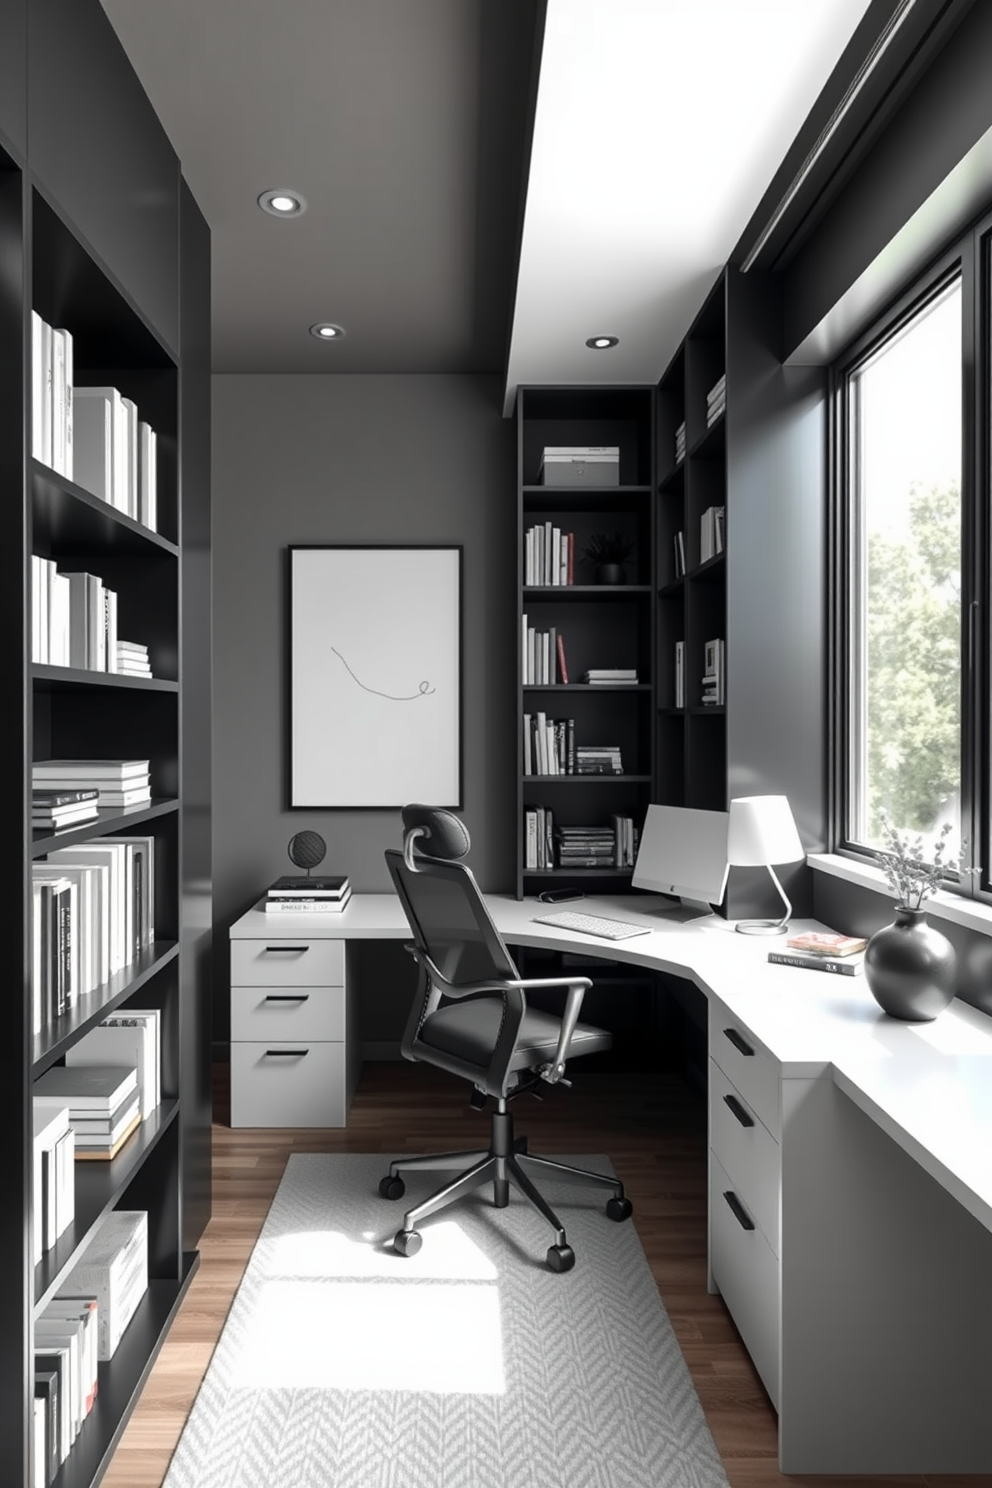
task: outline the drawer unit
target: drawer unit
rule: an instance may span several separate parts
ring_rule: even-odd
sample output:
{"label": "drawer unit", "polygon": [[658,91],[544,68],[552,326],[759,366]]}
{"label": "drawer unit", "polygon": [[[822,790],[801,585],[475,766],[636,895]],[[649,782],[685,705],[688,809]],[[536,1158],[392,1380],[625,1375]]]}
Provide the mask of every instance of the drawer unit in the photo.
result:
{"label": "drawer unit", "polygon": [[324,1127],[345,1125],[347,1113],[345,1094],[345,1046],[343,1042],[231,1042],[231,1126],[286,1127]]}
{"label": "drawer unit", "polygon": [[709,1065],[710,1133],[711,1150],[735,1185],[736,1190],[761,1229],[776,1255],[780,1255],[781,1211],[780,1199],[781,1167],[779,1146],[755,1112],[712,1058]]}
{"label": "drawer unit", "polygon": [[231,986],[259,986],[266,987],[343,986],[345,981],[345,949],[343,941],[274,934],[263,939],[233,939],[231,945]]}
{"label": "drawer unit", "polygon": [[345,941],[278,926],[266,927],[264,936],[231,937],[231,1123],[233,1127],[344,1127],[361,1065],[355,1015],[354,976],[350,976]]}
{"label": "drawer unit", "polygon": [[710,1054],[775,1140],[779,1141],[781,1128],[780,1109],[780,1068],[777,1061],[759,1046],[744,1025],[732,1016],[718,999],[713,998],[709,1010],[709,1046]]}
{"label": "drawer unit", "polygon": [[711,1266],[715,1283],[723,1297],[774,1406],[778,1408],[781,1348],[780,1264],[767,1240],[726,1172],[710,1151],[710,1194]]}
{"label": "drawer unit", "polygon": [[231,986],[231,1039],[237,1041],[290,1040],[317,1040],[344,1041],[346,1030],[344,986],[290,988],[276,987]]}

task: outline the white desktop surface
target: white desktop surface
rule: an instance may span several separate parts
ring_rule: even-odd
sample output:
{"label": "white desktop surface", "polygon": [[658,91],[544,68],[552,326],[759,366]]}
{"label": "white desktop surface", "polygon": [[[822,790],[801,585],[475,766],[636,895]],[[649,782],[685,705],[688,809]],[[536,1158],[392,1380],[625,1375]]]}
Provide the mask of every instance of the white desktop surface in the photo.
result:
{"label": "white desktop surface", "polygon": [[[837,1086],[989,1230],[992,1226],[992,1019],[957,1000],[932,1023],[901,1023],[886,1016],[873,999],[862,975],[842,976],[768,963],[768,950],[784,945],[783,937],[737,935],[732,924],[715,915],[684,921],[642,896],[592,896],[555,906],[505,895],[485,895],[498,931],[512,944],[582,953],[689,978],[710,998],[716,997],[782,1066],[782,1079],[809,1079],[830,1071]],[[357,940],[408,939],[411,932],[395,894],[354,894],[342,913],[271,914],[257,908],[242,916],[230,930],[234,939],[300,935]],[[537,916],[567,909],[650,926],[650,934],[614,942],[537,922]],[[796,920],[793,929],[826,928],[812,920]]]}

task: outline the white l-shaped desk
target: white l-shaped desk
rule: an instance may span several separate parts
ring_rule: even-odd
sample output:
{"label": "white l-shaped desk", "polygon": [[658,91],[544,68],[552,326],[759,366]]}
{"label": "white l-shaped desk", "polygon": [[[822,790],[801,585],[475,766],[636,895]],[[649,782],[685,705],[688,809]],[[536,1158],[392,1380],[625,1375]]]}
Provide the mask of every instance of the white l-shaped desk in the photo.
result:
{"label": "white l-shaped desk", "polygon": [[[711,1288],[721,1291],[779,1413],[779,1466],[789,1473],[992,1473],[992,1019],[956,1000],[933,1024],[902,1024],[881,1014],[861,976],[826,975],[767,963],[768,938],[741,936],[716,916],[683,924],[644,897],[587,898],[575,908],[650,926],[650,934],[613,943],[535,922],[548,907],[495,894],[486,900],[507,943],[606,958],[691,980],[708,1000],[710,1066],[709,1259]],[[347,957],[358,942],[410,938],[399,903],[392,894],[356,894],[340,915],[280,915],[251,910],[232,926],[232,1122],[276,1125],[256,1116],[236,1119],[234,1085],[289,1078],[302,1090],[291,1055],[302,1038],[315,1039],[329,1062],[309,1061],[317,1098],[336,1078],[342,1090],[341,1122],[359,1069]],[[326,986],[341,992],[337,1002],[298,991]],[[329,1023],[315,1022],[321,1006],[337,1008]]]}

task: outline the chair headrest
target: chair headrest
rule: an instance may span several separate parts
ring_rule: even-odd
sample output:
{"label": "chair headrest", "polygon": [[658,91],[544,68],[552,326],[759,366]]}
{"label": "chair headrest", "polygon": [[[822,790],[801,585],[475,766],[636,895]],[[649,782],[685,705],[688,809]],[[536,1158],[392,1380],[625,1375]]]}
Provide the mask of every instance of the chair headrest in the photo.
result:
{"label": "chair headrest", "polygon": [[463,822],[449,810],[418,804],[410,804],[402,807],[402,820],[404,828],[404,855],[411,868],[414,842],[418,852],[436,859],[455,860],[465,857],[471,847],[470,836]]}

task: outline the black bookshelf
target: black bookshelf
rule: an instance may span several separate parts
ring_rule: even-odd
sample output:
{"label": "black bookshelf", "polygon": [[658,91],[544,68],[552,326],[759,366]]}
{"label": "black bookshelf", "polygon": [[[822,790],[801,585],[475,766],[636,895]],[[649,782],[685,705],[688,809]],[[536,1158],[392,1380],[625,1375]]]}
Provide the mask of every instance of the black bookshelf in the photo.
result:
{"label": "black bookshelf", "polygon": [[[0,669],[7,744],[0,885],[5,911],[8,984],[0,1059],[0,1118],[6,1138],[5,1213],[0,1225],[0,1395],[5,1403],[0,1488],[24,1488],[33,1481],[33,1323],[69,1274],[102,1218],[114,1208],[145,1209],[149,1216],[149,1288],[111,1361],[100,1366],[99,1397],[56,1481],[60,1488],[91,1488],[102,1476],[198,1264],[196,1245],[209,1214],[209,977],[202,945],[204,866],[187,852],[186,751],[202,766],[202,726],[185,700],[202,680],[184,628],[184,607],[209,614],[209,565],[186,563],[191,534],[200,549],[209,530],[209,235],[181,180],[178,163],[96,0],[46,0],[30,10],[28,36],[0,16],[5,75],[22,79],[32,126],[16,144],[0,130],[0,567],[5,629]],[[37,1265],[33,1254],[32,1086],[111,1011],[130,1006],[161,1010],[162,1101],[112,1160],[75,1163],[75,1220]],[[155,940],[122,969],[37,1032],[32,1025],[33,867],[54,849],[133,834],[155,839]],[[132,400],[158,437],[158,513],[154,531],[38,459],[32,444],[32,311],[73,335],[74,386],[111,384]],[[148,646],[153,677],[136,678],[32,661],[32,554],[99,576],[118,596],[119,636]],[[149,758],[153,800],[137,808],[101,810],[93,821],[56,832],[32,830],[30,805],[33,761],[57,758]],[[130,141],[120,172],[107,170],[104,130]],[[188,929],[186,877],[195,871],[199,896],[197,929]]]}
{"label": "black bookshelf", "polygon": [[[629,816],[639,832],[652,796],[655,727],[654,692],[655,518],[654,389],[646,387],[574,387],[521,387],[518,396],[518,543],[519,561],[517,627],[518,681],[517,862],[515,890],[519,898],[561,881],[616,891],[630,885],[631,869],[611,864],[593,868],[559,867],[526,868],[525,813],[538,805],[551,811],[556,826],[609,826],[613,815]],[[524,773],[524,719],[538,712],[574,719],[575,744],[619,744],[624,774],[614,776]],[[543,449],[552,446],[606,445],[619,447],[619,483],[614,485],[545,485],[540,477]],[[545,523],[573,535],[574,555],[571,584],[525,584],[524,546],[526,530]],[[563,638],[569,682],[537,683],[523,681],[522,630],[524,615],[535,630],[553,629]],[[619,532],[632,545],[623,583],[598,583],[592,564],[581,553],[594,534]],[[580,681],[588,670],[609,667],[636,668],[638,682],[596,684]]]}

